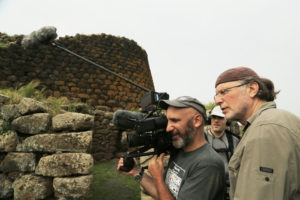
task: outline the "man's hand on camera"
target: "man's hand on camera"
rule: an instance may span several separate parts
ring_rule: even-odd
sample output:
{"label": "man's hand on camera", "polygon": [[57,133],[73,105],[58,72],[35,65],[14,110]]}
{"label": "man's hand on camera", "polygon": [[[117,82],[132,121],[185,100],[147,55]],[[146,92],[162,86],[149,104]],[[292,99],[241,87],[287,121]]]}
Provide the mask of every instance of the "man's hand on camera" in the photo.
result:
{"label": "man's hand on camera", "polygon": [[125,171],[120,170],[120,167],[124,166],[124,159],[125,158],[121,157],[118,163],[117,169],[119,172],[120,173],[126,175],[136,176],[138,173],[139,175],[140,169],[137,165],[136,159],[134,159],[135,164],[133,168],[133,169],[128,172],[123,172]]}
{"label": "man's hand on camera", "polygon": [[163,172],[164,170],[163,159],[165,155],[164,153],[163,153],[158,156],[159,155],[154,155],[152,159],[149,162],[148,169],[150,173],[154,180],[163,180]]}

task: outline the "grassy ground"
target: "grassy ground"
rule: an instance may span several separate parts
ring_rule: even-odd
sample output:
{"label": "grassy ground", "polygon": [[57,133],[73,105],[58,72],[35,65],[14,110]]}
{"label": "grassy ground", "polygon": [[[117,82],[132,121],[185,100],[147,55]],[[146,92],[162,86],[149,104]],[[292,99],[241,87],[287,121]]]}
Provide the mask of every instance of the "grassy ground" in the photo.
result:
{"label": "grassy ground", "polygon": [[93,171],[93,191],[92,200],[140,200],[140,189],[139,184],[135,181],[133,177],[120,174],[116,169],[118,160],[114,160],[105,162],[101,162],[95,163]]}

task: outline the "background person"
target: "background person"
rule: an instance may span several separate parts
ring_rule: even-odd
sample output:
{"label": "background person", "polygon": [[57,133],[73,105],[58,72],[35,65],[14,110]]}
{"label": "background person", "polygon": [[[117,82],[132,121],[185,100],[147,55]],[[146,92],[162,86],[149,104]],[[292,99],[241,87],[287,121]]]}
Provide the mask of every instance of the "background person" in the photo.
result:
{"label": "background person", "polygon": [[229,181],[228,164],[231,157],[239,141],[239,137],[228,130],[226,128],[227,124],[227,120],[225,119],[225,115],[223,114],[221,109],[220,106],[216,106],[211,110],[209,119],[211,123],[210,128],[207,130],[205,132],[206,139],[208,142],[212,147],[221,157],[224,163],[225,168],[226,182],[226,189],[227,187],[225,199],[229,199],[229,185],[230,187]]}
{"label": "background person", "polygon": [[[138,179],[141,186],[155,199],[167,200],[171,199],[192,200],[196,199],[209,200],[223,200],[225,184],[224,165],[219,155],[206,143],[204,135],[204,127],[206,119],[206,111],[204,105],[195,98],[184,96],[171,101],[167,100],[160,101],[160,105],[163,109],[167,109],[167,114],[168,123],[166,129],[167,134],[172,134],[172,144],[177,150],[175,153],[170,155],[170,159],[166,170],[164,171],[163,163],[164,153],[158,156],[156,154],[149,162],[148,169],[152,177],[145,174],[136,166],[128,173],[120,171],[120,173],[133,176],[142,177]],[[123,165],[123,159],[121,158],[118,165],[118,171]]]}
{"label": "background person", "polygon": [[236,120],[240,122],[245,126],[242,138],[229,162],[230,190],[230,196],[232,200],[293,200],[300,199],[300,118],[284,110],[277,109],[274,100],[278,92],[275,92],[273,83],[270,79],[261,78],[252,69],[245,67],[238,67],[227,70],[218,76],[215,84],[216,90],[215,103],[219,105],[225,115],[226,119]]}

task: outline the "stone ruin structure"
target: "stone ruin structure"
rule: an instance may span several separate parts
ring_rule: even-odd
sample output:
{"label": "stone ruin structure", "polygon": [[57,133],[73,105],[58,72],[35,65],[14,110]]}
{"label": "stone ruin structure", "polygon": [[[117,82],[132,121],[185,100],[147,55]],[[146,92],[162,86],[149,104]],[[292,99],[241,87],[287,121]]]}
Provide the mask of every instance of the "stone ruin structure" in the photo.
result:
{"label": "stone ruin structure", "polygon": [[[88,103],[95,107],[103,110],[112,111],[120,109],[132,110],[140,108],[140,97],[147,92],[122,79],[59,48],[49,45],[39,45],[32,48],[24,49],[21,45],[22,35],[9,36],[4,33],[0,33],[0,72],[0,88],[16,88],[25,85],[34,80],[40,82],[40,87],[44,89],[44,94],[47,96],[62,97]],[[126,38],[103,34],[83,35],[78,34],[75,36],[70,36],[60,37],[56,42],[61,46],[112,71],[125,78],[126,78],[147,89],[154,90],[154,86],[146,52],[134,41]]]}
{"label": "stone ruin structure", "polygon": [[[92,192],[92,170],[94,162],[92,155],[90,153],[92,142],[92,130],[94,122],[94,116],[80,113],[68,112],[54,116],[50,116],[46,111],[46,106],[42,103],[29,98],[23,98],[19,104],[3,105],[9,98],[0,94],[0,108],[1,112],[0,127],[0,199],[54,199],[90,199]],[[2,129],[7,129],[9,126],[9,131]]]}
{"label": "stone ruin structure", "polygon": [[[0,43],[5,44],[0,49],[0,88],[18,88],[32,81],[40,81],[39,89],[44,89],[45,96],[66,97],[69,99],[88,103],[95,108],[95,122],[93,128],[93,144],[91,150],[94,159],[98,161],[107,160],[114,158],[121,147],[119,143],[121,134],[116,128],[111,125],[112,112],[118,110],[136,110],[140,108],[140,97],[147,92],[91,64],[56,47],[50,45],[41,45],[28,49],[24,49],[21,45],[22,35],[9,36],[4,33],[0,33]],[[103,34],[98,35],[94,34],[89,36],[77,34],[76,36],[70,36],[60,37],[56,42],[67,49],[96,63],[150,90],[154,90],[154,86],[146,52],[134,41],[123,37],[119,37]]]}
{"label": "stone ruin structure", "polygon": [[[42,89],[45,96],[66,97],[71,100],[80,101],[92,105],[94,109],[91,115],[80,113],[68,113],[51,116],[46,112],[45,105],[32,99],[25,98],[17,105],[3,105],[8,99],[0,94],[0,133],[9,126],[11,130],[0,135],[0,199],[46,199],[50,198],[61,199],[89,199],[91,194],[92,174],[93,162],[107,160],[114,158],[122,148],[120,144],[121,134],[111,123],[114,110],[136,110],[140,108],[140,97],[147,92],[135,86],[128,82],[57,47],[42,44],[29,49],[24,49],[21,45],[22,35],[9,36],[0,32],[0,89],[8,88],[16,89],[27,84],[32,81],[38,81],[40,84],[38,89]],[[154,86],[146,52],[135,41],[122,37],[117,37],[104,34],[82,35],[78,34],[74,36],[67,36],[59,38],[56,43],[65,48],[141,86],[150,90],[154,90]]]}

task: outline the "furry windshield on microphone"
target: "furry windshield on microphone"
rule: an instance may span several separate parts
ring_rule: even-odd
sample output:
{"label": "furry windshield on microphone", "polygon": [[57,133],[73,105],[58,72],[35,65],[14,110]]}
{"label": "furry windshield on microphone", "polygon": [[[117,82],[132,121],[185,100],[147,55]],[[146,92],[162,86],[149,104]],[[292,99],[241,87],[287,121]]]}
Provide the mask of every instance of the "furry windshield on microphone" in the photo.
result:
{"label": "furry windshield on microphone", "polygon": [[41,44],[48,44],[52,41],[57,37],[56,28],[52,26],[45,26],[38,30],[33,32],[30,34],[26,36],[24,36],[21,42],[21,44],[25,49],[34,47]]}

